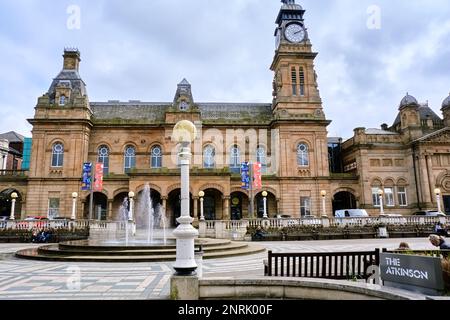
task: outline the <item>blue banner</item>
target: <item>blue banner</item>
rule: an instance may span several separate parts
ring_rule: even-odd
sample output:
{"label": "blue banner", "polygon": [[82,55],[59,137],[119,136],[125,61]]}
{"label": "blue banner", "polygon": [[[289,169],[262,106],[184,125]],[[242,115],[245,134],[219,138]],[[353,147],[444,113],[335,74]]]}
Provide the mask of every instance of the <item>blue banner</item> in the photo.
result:
{"label": "blue banner", "polygon": [[90,191],[92,187],[92,163],[84,163],[83,165],[82,184],[82,191]]}
{"label": "blue banner", "polygon": [[241,164],[241,183],[242,181],[241,187],[242,189],[249,190],[250,188],[250,182],[249,167],[249,163],[247,162],[245,162]]}

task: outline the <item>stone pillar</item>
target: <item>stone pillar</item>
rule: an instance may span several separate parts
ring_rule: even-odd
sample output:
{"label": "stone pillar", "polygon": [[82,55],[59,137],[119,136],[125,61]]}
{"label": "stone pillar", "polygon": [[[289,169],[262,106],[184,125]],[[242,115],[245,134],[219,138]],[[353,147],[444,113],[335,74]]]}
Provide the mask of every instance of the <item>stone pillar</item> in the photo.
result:
{"label": "stone pillar", "polygon": [[432,202],[430,191],[430,186],[428,173],[426,161],[425,156],[421,155],[419,159],[420,171],[422,180],[421,178],[422,185],[421,183],[420,187],[422,190],[423,197],[423,201],[427,204],[433,203]]}
{"label": "stone pillar", "polygon": [[434,194],[435,182],[433,176],[432,168],[433,168],[431,155],[429,155],[425,157],[426,159],[428,176],[429,184],[429,189],[432,199],[431,203],[434,203]]}
{"label": "stone pillar", "polygon": [[162,203],[161,207],[162,213],[165,217],[167,222],[167,225],[171,225],[172,219],[168,217],[167,216],[167,212],[166,208],[167,202],[168,197],[167,196],[163,196],[162,198],[161,196]]}
{"label": "stone pillar", "polygon": [[276,200],[277,205],[276,203],[277,207],[277,216],[280,215],[281,215],[281,200],[282,199],[278,198]]}
{"label": "stone pillar", "polygon": [[230,220],[230,198],[229,196],[225,196],[224,198],[223,196],[223,215],[222,213],[223,220]]}
{"label": "stone pillar", "polygon": [[198,207],[199,197],[193,197],[194,208],[193,209],[194,216],[193,219],[194,217],[194,222],[198,222],[199,218],[198,219],[199,215],[199,213],[198,213],[199,211]]}
{"label": "stone pillar", "polygon": [[81,210],[81,215],[80,219],[84,220],[85,218],[85,211],[84,213],[85,207],[85,202],[86,204],[85,200],[82,201]]}
{"label": "stone pillar", "polygon": [[109,198],[108,203],[108,216],[107,220],[113,220],[113,200],[110,200]]}

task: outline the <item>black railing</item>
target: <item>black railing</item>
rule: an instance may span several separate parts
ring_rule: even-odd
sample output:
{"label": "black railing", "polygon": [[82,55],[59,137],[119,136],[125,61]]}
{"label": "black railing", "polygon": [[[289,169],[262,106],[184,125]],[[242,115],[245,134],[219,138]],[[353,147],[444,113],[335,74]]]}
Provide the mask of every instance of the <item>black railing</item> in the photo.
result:
{"label": "black railing", "polygon": [[374,251],[362,252],[323,252],[301,253],[274,253],[269,250],[267,264],[265,268],[265,275],[268,276],[318,278],[335,279],[368,279],[367,268],[371,265],[379,265],[379,257],[380,249]]}
{"label": "black railing", "polygon": [[28,176],[28,170],[0,170],[0,177],[3,176],[16,176],[21,177]]}

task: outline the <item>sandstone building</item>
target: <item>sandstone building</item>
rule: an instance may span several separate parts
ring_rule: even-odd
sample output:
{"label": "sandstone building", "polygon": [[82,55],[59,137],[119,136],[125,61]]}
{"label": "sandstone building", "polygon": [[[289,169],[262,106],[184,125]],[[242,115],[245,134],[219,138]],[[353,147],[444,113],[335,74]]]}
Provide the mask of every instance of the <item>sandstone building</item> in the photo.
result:
{"label": "sandstone building", "polygon": [[[304,19],[305,10],[293,0],[284,0],[276,21],[276,49],[271,69],[273,73],[273,102],[265,104],[225,103],[197,103],[190,83],[184,79],[177,86],[173,101],[165,103],[152,103],[137,101],[122,102],[118,101],[90,102],[86,86],[80,74],[81,53],[75,49],[64,50],[63,68],[53,81],[48,91],[38,99],[34,117],[28,121],[33,125],[33,139],[30,169],[24,177],[0,177],[0,192],[19,192],[21,203],[16,212],[17,218],[33,215],[70,216],[73,192],[79,192],[77,218],[88,218],[89,191],[80,192],[83,162],[100,162],[104,164],[104,190],[94,193],[94,218],[115,219],[123,201],[131,189],[139,196],[146,184],[150,184],[153,203],[161,206],[172,223],[180,213],[180,174],[177,163],[177,145],[171,139],[172,129],[178,121],[186,119],[195,123],[200,132],[193,145],[193,159],[191,169],[191,215],[199,215],[198,192],[205,191],[204,210],[207,219],[238,219],[262,216],[262,190],[268,191],[268,213],[271,218],[277,215],[302,216],[319,216],[323,213],[321,192],[326,191],[326,211],[329,216],[336,209],[361,207],[376,216],[379,212],[378,189],[384,190],[385,212],[409,214],[418,209],[436,209],[434,189],[438,187],[443,191],[442,206],[450,215],[450,96],[442,105],[443,119],[408,94],[400,103],[398,117],[392,126],[383,125],[382,129],[356,128],[354,137],[346,141],[327,137],[327,126],[332,122],[326,118],[320,95],[314,64],[317,53],[313,51]],[[240,165],[245,161],[262,163],[263,189],[250,192],[241,188]],[[253,214],[248,201],[255,198]]]}

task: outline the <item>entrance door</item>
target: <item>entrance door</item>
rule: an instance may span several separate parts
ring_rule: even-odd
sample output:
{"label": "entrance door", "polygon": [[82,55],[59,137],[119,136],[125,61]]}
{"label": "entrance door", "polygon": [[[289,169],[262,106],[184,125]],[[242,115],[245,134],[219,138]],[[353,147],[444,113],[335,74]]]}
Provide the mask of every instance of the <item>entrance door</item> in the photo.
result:
{"label": "entrance door", "polygon": [[234,195],[231,199],[231,219],[234,220],[241,220],[242,218],[242,196],[238,195]]}
{"label": "entrance door", "polygon": [[445,213],[448,215],[450,215],[450,196],[443,196],[444,208]]}
{"label": "entrance door", "polygon": [[205,196],[204,199],[204,215],[206,220],[214,220],[216,219],[215,208],[215,201],[214,197],[210,196]]}

